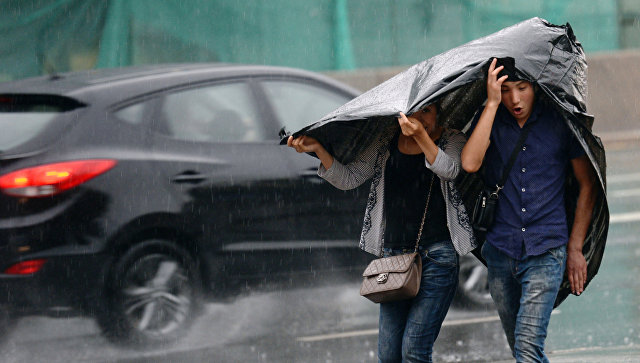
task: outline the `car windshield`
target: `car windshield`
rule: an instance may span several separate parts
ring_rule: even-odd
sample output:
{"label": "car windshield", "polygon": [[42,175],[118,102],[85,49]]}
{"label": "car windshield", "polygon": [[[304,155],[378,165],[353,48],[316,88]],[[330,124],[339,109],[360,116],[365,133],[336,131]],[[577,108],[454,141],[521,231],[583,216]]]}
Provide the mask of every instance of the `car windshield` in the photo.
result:
{"label": "car windshield", "polygon": [[27,143],[38,135],[48,126],[52,123],[56,116],[62,113],[80,106],[77,102],[58,97],[49,97],[45,99],[41,96],[35,96],[31,97],[23,96],[0,96],[0,134],[0,152],[4,152],[10,150]]}

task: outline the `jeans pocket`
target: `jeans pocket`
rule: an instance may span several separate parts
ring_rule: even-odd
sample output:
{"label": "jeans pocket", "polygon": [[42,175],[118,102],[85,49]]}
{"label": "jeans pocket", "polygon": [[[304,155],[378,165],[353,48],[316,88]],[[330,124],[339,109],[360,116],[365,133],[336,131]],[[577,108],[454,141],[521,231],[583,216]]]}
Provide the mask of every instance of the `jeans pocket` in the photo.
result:
{"label": "jeans pocket", "polygon": [[425,251],[423,255],[423,259],[427,261],[424,262],[430,261],[442,266],[446,267],[450,267],[455,268],[458,264],[458,256],[453,246],[449,241],[449,245],[439,246],[433,246],[434,248],[430,248]]}
{"label": "jeans pocket", "polygon": [[566,245],[564,245],[548,250],[549,254],[560,264],[564,264],[566,260]]}
{"label": "jeans pocket", "polygon": [[485,259],[485,262],[487,259],[485,250],[487,249],[488,242],[485,241],[482,245],[481,250],[480,248],[480,252],[481,256]]}

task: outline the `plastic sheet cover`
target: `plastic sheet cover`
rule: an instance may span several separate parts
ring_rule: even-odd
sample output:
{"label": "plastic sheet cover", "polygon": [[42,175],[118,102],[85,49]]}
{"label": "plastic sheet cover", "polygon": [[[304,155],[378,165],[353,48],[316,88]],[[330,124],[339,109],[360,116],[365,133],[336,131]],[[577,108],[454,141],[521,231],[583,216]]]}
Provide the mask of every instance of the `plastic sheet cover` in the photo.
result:
{"label": "plastic sheet cover", "polygon": [[[570,25],[554,25],[540,18],[532,18],[442,53],[413,66],[340,107],[316,122],[294,133],[294,136],[309,135],[319,140],[336,159],[345,164],[351,161],[385,130],[397,123],[395,116],[400,112],[410,114],[418,110],[424,105],[441,101],[441,116],[446,122],[446,126],[465,131],[474,114],[486,99],[486,76],[489,65],[493,58],[513,57],[519,77],[538,84],[543,92],[554,102],[571,129],[577,136],[590,159],[598,178],[598,193],[592,221],[583,249],[588,265],[588,284],[598,271],[604,250],[609,222],[609,212],[606,199],[605,153],[600,139],[591,132],[594,118],[587,113],[586,104],[587,82],[587,66],[583,48],[576,38]],[[478,177],[474,175],[462,175],[458,184],[466,205],[470,206],[477,190],[480,186]],[[578,185],[572,173],[568,173],[566,199],[568,223],[572,224],[578,190]],[[570,293],[568,281],[565,276],[556,304],[560,304]]]}

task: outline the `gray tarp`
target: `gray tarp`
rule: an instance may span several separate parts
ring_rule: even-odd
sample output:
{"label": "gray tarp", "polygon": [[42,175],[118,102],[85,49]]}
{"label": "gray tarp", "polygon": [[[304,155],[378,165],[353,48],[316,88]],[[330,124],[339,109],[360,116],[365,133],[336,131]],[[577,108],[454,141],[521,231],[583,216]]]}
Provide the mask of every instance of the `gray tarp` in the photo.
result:
{"label": "gray tarp", "polygon": [[[400,111],[410,115],[423,105],[442,100],[441,116],[447,120],[447,127],[463,130],[467,127],[475,112],[486,99],[486,75],[489,63],[493,57],[513,57],[520,77],[538,84],[543,92],[557,105],[564,118],[583,146],[598,176],[598,192],[592,221],[584,246],[583,251],[588,263],[588,283],[597,273],[603,254],[608,230],[609,214],[606,198],[605,152],[600,139],[592,133],[593,116],[587,114],[586,105],[587,84],[585,55],[569,24],[562,26],[553,25],[540,18],[532,18],[485,37],[470,42],[435,56],[415,65],[340,107],[316,122],[294,133],[294,136],[309,135],[318,139],[336,159],[343,163],[351,162],[371,141],[376,139],[388,123],[397,123],[395,116]],[[566,192],[568,223],[572,224],[577,194],[577,183],[573,174],[569,173]],[[464,196],[465,204],[469,206],[479,185],[477,177],[464,175],[459,181],[459,187]],[[571,293],[566,276],[555,305],[559,304]]]}

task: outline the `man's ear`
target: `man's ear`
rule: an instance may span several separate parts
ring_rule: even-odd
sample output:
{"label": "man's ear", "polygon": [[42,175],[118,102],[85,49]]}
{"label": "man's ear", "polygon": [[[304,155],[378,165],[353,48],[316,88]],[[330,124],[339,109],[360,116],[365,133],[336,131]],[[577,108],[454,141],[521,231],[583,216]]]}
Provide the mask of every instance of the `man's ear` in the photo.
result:
{"label": "man's ear", "polygon": [[536,83],[532,83],[534,94],[536,99],[539,99],[541,89],[540,91],[540,89],[539,85]]}

